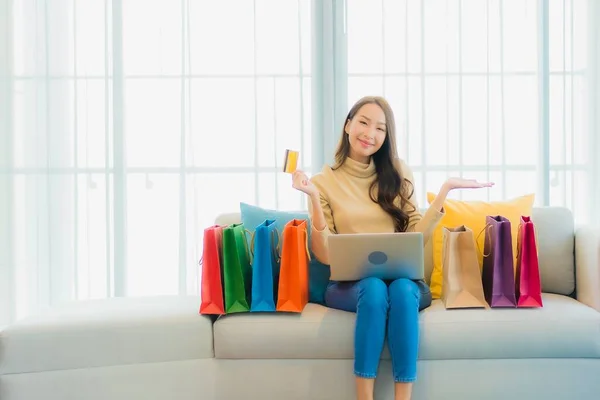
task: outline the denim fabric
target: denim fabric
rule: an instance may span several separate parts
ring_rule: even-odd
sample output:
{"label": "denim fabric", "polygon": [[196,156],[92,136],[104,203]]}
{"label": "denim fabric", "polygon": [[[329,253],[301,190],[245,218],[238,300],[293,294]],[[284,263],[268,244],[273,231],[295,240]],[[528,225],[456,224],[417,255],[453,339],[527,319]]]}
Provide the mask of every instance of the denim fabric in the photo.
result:
{"label": "denim fabric", "polygon": [[391,355],[394,378],[395,382],[412,382],[416,380],[416,370],[419,342],[419,312],[431,304],[432,299],[430,289],[424,281],[414,281],[407,279],[399,279],[392,281],[385,281],[378,278],[367,278],[359,281],[349,282],[330,282],[325,293],[325,302],[328,307],[357,313],[355,331],[355,353],[354,372],[356,376],[375,379],[386,334],[386,331]]}

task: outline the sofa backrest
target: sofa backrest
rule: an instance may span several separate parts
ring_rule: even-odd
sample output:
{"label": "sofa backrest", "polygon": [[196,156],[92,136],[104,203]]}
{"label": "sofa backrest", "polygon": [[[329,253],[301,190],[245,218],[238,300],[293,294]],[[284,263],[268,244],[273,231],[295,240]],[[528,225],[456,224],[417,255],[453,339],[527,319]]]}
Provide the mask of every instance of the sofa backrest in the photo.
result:
{"label": "sofa backrest", "polygon": [[[574,240],[574,221],[571,211],[562,207],[534,207],[531,217],[536,227],[539,253],[539,265],[543,292],[567,295],[571,295],[575,289]],[[241,222],[240,212],[222,214],[217,217],[215,223],[225,225]],[[425,264],[426,276],[429,281],[432,269],[432,239],[425,246]]]}
{"label": "sofa backrest", "polygon": [[561,207],[538,207],[533,209],[532,220],[535,225],[537,234],[539,266],[542,283],[543,292],[571,295],[575,290],[575,262],[574,258],[575,232],[573,215],[569,209]]}

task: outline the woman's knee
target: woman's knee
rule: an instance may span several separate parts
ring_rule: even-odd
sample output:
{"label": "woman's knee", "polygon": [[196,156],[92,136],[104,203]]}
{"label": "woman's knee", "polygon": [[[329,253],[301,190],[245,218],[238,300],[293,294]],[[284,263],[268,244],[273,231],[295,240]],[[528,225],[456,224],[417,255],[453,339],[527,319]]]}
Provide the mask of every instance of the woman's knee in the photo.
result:
{"label": "woman's knee", "polygon": [[402,278],[393,281],[389,287],[389,296],[391,305],[397,304],[401,304],[409,302],[414,302],[419,303],[421,295],[419,287],[416,283],[409,279]]}
{"label": "woman's knee", "polygon": [[383,308],[387,311],[389,306],[388,289],[386,283],[378,278],[371,277],[361,280],[359,284],[358,303],[359,307],[364,306],[371,308]]}

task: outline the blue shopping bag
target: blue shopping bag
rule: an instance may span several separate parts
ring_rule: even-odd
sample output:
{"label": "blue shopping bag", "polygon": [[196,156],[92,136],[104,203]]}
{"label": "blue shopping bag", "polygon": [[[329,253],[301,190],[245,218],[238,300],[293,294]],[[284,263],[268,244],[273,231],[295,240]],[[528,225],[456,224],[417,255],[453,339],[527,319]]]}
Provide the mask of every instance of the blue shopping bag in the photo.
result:
{"label": "blue shopping bag", "polygon": [[276,311],[275,302],[277,298],[277,290],[279,278],[279,256],[280,240],[279,233],[276,228],[275,220],[269,219],[257,226],[253,235],[251,247],[253,251],[252,276],[252,287],[251,312],[272,312]]}

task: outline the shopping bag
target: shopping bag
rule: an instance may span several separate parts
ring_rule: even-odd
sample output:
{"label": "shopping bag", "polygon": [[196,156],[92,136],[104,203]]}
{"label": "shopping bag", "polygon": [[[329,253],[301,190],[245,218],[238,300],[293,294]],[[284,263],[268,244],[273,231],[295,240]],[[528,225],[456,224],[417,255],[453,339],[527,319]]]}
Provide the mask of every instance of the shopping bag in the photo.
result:
{"label": "shopping bag", "polygon": [[223,296],[222,263],[222,242],[223,226],[219,225],[215,225],[204,229],[202,258],[200,262],[201,268],[201,303],[199,311],[200,314],[218,314],[225,314]]}
{"label": "shopping bag", "polygon": [[522,216],[520,222],[517,241],[517,257],[516,286],[517,306],[525,308],[530,307],[534,308],[543,307],[541,292],[541,281],[539,268],[537,242],[536,237],[535,226],[530,217]]}
{"label": "shopping bag", "polygon": [[478,261],[475,238],[472,231],[463,225],[455,228],[443,227],[443,238],[442,261],[443,280],[441,297],[446,309],[463,308],[486,308],[487,304],[484,295],[480,270]]}
{"label": "shopping bag", "polygon": [[308,248],[308,243],[307,220],[294,219],[285,224],[282,236],[282,244],[280,270],[276,311],[299,312],[301,313],[308,301],[308,267],[310,259]]}
{"label": "shopping bag", "polygon": [[266,220],[258,226],[257,226],[252,237],[251,245],[252,253],[252,287],[251,312],[272,312],[276,311],[275,301],[277,292],[276,287],[279,276],[279,245],[280,240],[278,232],[275,225],[275,220]]}
{"label": "shopping bag", "polygon": [[488,304],[492,307],[516,307],[514,268],[514,262],[512,246],[511,222],[503,216],[487,216],[486,220],[482,279],[485,297]]}
{"label": "shopping bag", "polygon": [[249,311],[250,306],[252,272],[251,270],[250,257],[243,223],[232,224],[223,229],[223,255],[224,273],[225,311],[227,314],[231,313],[244,312]]}

